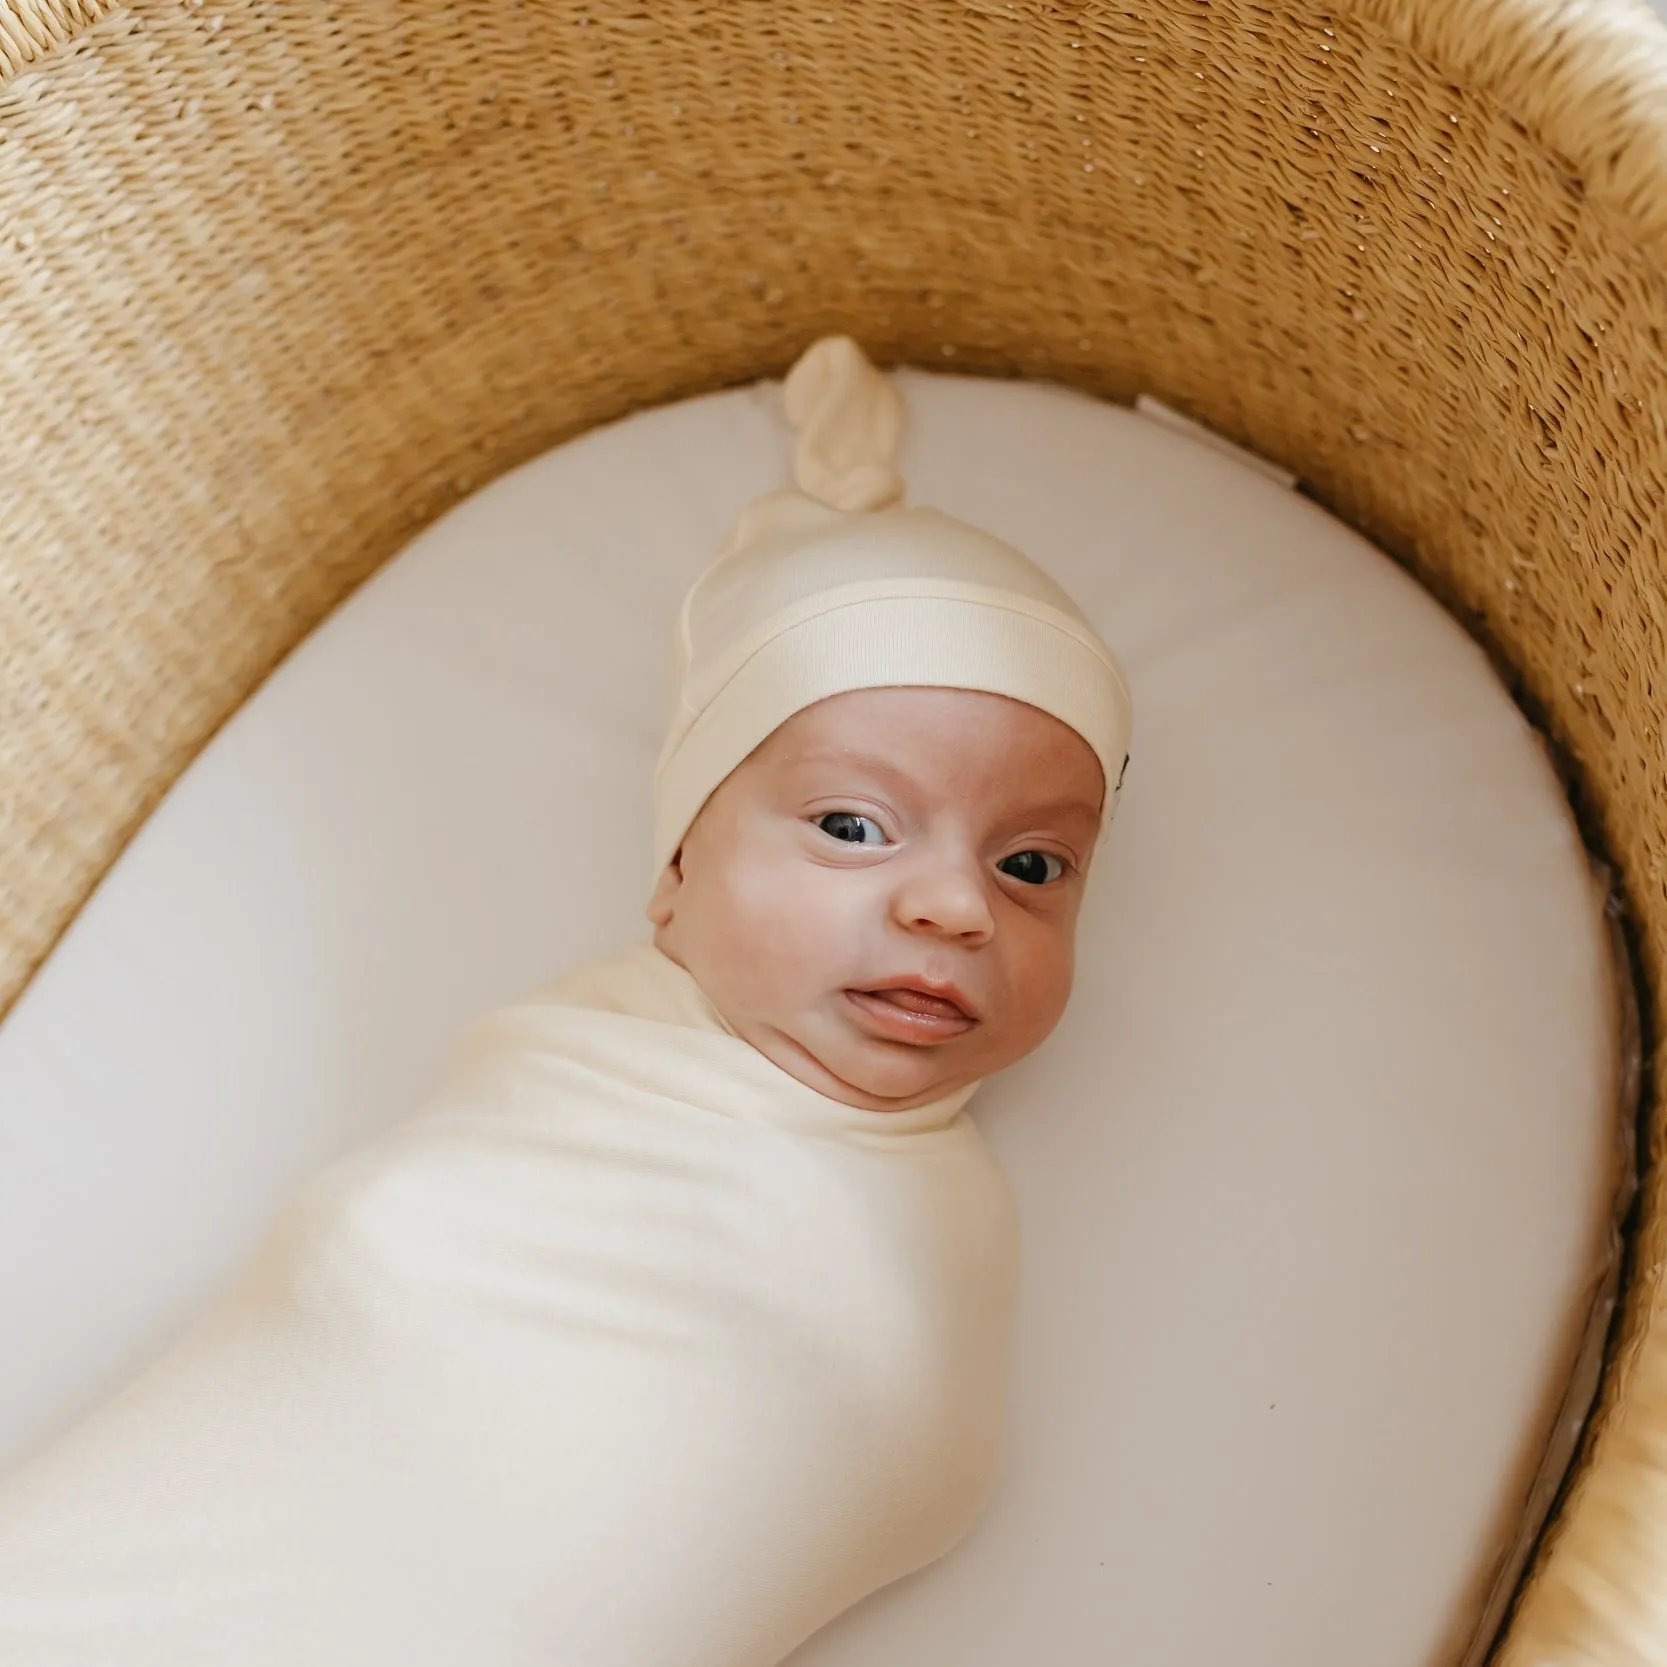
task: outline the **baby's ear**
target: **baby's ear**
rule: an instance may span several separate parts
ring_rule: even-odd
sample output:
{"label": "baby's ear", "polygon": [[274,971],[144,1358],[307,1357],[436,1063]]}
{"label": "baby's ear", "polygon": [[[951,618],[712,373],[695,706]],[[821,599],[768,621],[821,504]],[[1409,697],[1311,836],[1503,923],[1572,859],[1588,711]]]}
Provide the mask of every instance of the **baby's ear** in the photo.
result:
{"label": "baby's ear", "polygon": [[682,883],[680,860],[682,851],[680,846],[658,877],[645,910],[645,916],[650,923],[658,927],[666,925],[673,917],[675,896]]}

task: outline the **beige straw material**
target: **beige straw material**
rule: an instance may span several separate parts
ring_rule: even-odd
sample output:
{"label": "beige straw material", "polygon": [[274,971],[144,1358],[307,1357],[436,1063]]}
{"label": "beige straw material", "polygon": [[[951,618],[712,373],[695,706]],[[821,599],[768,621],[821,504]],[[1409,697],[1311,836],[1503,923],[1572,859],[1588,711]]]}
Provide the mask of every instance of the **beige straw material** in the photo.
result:
{"label": "beige straw material", "polygon": [[[816,335],[849,331],[882,362],[1055,378],[1125,401],[1145,391],[1299,473],[1325,504],[1404,559],[1483,639],[1566,761],[1583,823],[1623,876],[1658,1029],[1667,1021],[1667,770],[1660,734],[1667,691],[1667,37],[1632,0],[1332,0],[1324,7],[1239,0],[713,3],[151,0],[116,7],[0,0],[0,1006],[15,995],[160,793],[283,654],[402,542],[464,493],[572,433],[640,406],[783,370]],[[1597,1437],[1511,1625],[1510,1667],[1635,1667],[1667,1660],[1667,1187],[1652,1160],[1626,1315]],[[1456,1660],[1493,1568],[1480,1560],[1472,1612],[1453,1618]],[[1501,1547],[1521,1502],[1501,1499]]]}
{"label": "beige straw material", "polygon": [[0,0],[0,76],[7,75],[42,58],[109,10],[110,6],[102,0],[8,0]]}

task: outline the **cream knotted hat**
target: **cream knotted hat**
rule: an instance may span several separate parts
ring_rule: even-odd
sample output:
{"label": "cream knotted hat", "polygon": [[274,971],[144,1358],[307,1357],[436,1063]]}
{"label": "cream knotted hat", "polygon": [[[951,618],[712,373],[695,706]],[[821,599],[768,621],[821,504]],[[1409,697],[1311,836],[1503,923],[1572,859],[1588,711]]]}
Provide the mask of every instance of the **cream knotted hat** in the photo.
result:
{"label": "cream knotted hat", "polygon": [[817,341],[791,370],[784,387],[787,418],[798,432],[795,466],[798,488],[769,493],[742,511],[727,546],[684,599],[673,645],[672,712],[655,775],[654,873],[662,873],[706,799],[738,764],[795,712],[837,693],[877,686],[940,686],[994,692],[1040,708],[1081,734],[1097,755],[1108,785],[1100,839],[1110,825],[1128,756],[1132,702],[1113,654],[1063,590],[1025,555],[985,532],[933,509],[902,507],[903,483],[891,462],[904,420],[902,398],[848,337]]}

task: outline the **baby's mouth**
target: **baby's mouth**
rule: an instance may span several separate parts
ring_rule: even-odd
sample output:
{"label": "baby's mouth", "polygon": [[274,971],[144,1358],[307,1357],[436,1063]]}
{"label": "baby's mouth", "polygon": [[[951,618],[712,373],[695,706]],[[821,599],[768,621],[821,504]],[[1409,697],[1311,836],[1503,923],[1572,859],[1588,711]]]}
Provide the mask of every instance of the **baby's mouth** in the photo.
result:
{"label": "baby's mouth", "polygon": [[941,1017],[966,1019],[970,1016],[953,1001],[919,991],[897,987],[858,992],[889,1001],[909,1011]]}
{"label": "baby's mouth", "polygon": [[844,993],[867,1021],[868,1027],[894,1040],[925,1042],[946,1040],[970,1030],[977,1022],[955,1003],[947,999],[904,988],[891,987],[873,990],[847,989]]}

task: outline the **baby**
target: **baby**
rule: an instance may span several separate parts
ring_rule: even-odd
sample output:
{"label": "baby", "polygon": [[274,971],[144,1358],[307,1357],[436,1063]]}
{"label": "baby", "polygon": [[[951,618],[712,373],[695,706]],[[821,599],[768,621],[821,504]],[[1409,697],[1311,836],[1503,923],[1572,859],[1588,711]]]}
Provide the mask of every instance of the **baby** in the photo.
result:
{"label": "baby", "polygon": [[785,386],[800,489],[760,499],[685,601],[676,637],[676,705],[657,771],[652,940],[586,964],[472,1029],[422,1112],[302,1188],[231,1292],[139,1380],[15,1476],[0,1495],[0,1663],[7,1667],[772,1667],[839,1611],[949,1550],[979,1514],[999,1451],[1016,1262],[1015,1217],[1004,1179],[963,1109],[980,1081],[1038,1047],[1064,1011],[1084,879],[1110,819],[1127,756],[1129,697],[1111,655],[1061,590],[1011,547],[934,511],[904,509],[891,459],[903,414],[895,392],[845,339],[811,348]]}

